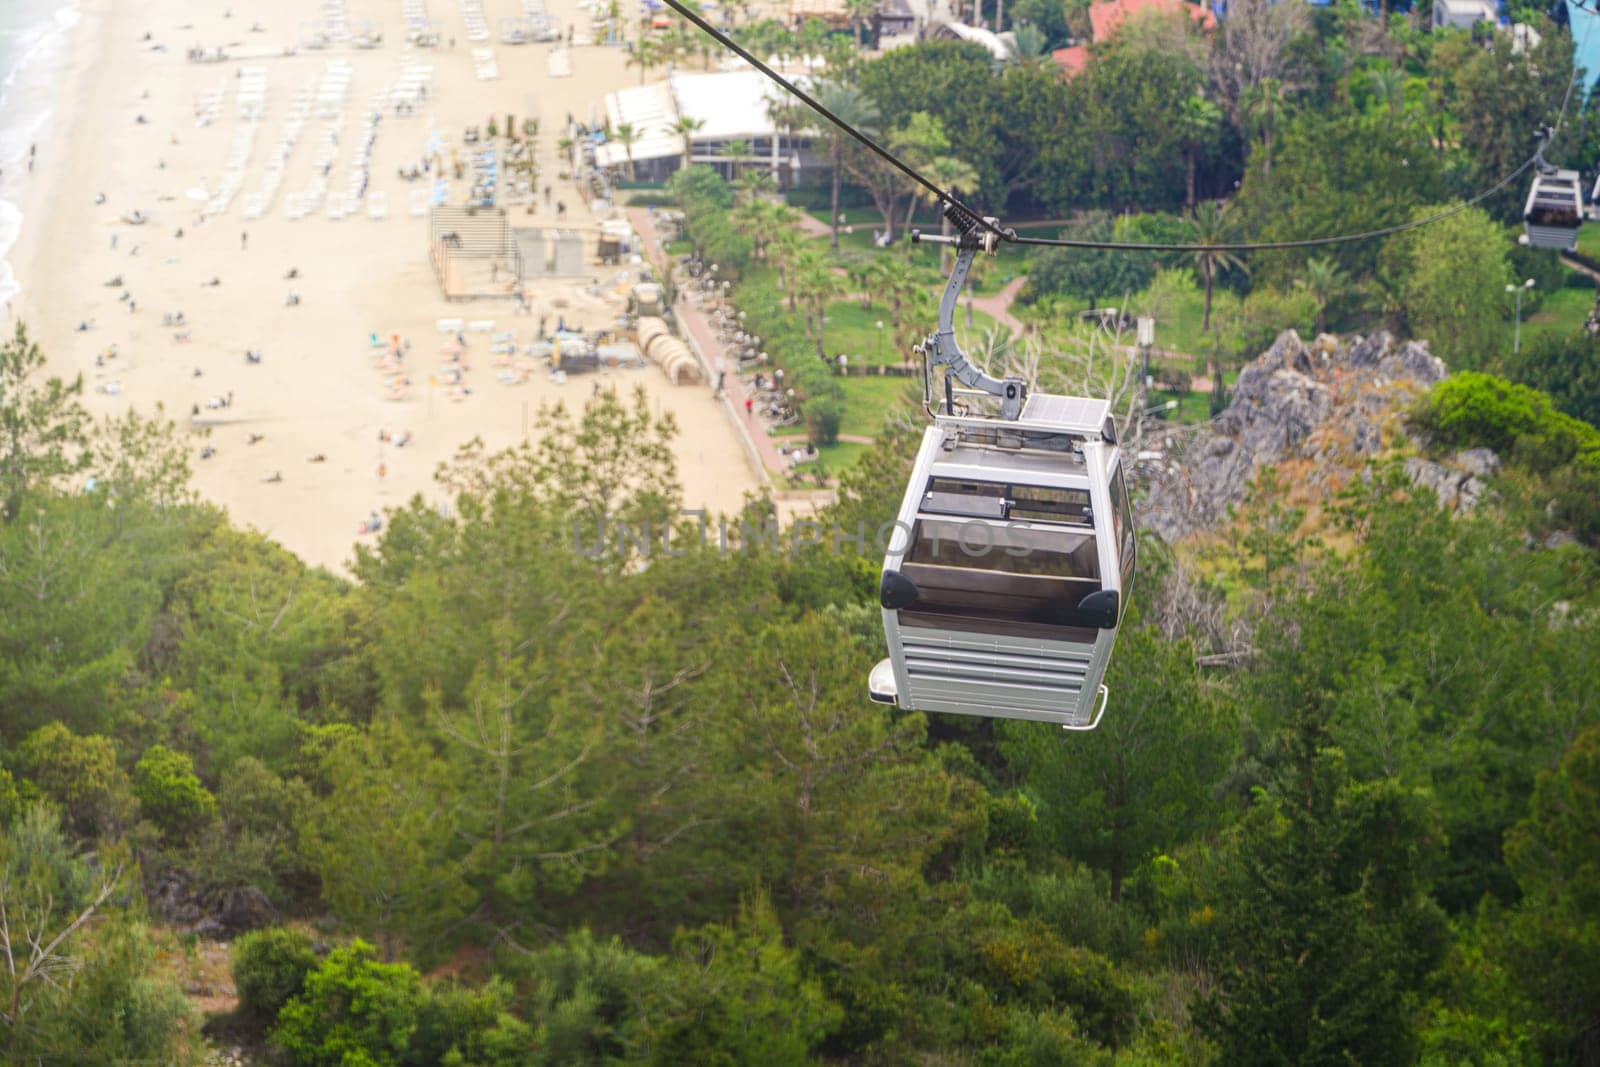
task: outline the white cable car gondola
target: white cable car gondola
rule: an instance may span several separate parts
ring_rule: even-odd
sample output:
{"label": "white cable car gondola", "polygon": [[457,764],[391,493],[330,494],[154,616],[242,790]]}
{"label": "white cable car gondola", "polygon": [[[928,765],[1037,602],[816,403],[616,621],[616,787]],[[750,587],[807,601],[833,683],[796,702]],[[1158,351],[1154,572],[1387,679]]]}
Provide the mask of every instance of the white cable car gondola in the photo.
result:
{"label": "white cable car gondola", "polygon": [[1524,231],[1521,243],[1530,247],[1570,251],[1575,250],[1578,232],[1584,218],[1584,200],[1579,171],[1558,168],[1545,161],[1544,154],[1555,131],[1546,125],[1537,132],[1538,142],[1533,161],[1534,176],[1523,213]]}
{"label": "white cable car gondola", "polygon": [[1535,174],[1524,209],[1525,243],[1532,247],[1570,251],[1575,249],[1578,233],[1583,217],[1583,203],[1580,173],[1574,170],[1552,168],[1548,171]]}
{"label": "white cable car gondola", "polygon": [[997,380],[973,368],[957,345],[952,325],[956,301],[977,250],[993,251],[995,237],[965,226],[954,270],[941,299],[937,330],[922,347],[930,368],[941,366],[968,387],[963,396],[1000,399],[999,415],[956,414],[951,379],[945,378],[945,402],[923,439],[883,565],[880,598],[889,656],[872,670],[868,692],[873,700],[915,710],[1052,722],[1069,729],[1094,729],[1104,712],[1109,693],[1102,683],[1134,573],[1134,528],[1109,405],[1105,400],[1033,394],[1020,379]]}

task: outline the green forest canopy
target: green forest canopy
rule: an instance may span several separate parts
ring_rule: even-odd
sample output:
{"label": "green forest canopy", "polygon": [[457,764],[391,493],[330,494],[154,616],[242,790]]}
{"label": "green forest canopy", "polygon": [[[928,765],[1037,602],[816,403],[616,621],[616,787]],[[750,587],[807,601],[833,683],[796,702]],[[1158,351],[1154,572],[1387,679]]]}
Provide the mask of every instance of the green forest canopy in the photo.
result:
{"label": "green forest canopy", "polygon": [[[726,553],[682,538],[683,555],[579,551],[602,483],[610,513],[665,524],[677,513],[669,451],[652,448],[619,480],[618,451],[670,436],[640,399],[605,393],[582,412],[545,411],[545,442],[490,456],[470,447],[443,473],[449,516],[418,499],[395,511],[348,581],[311,568],[191,497],[179,434],[158,418],[90,427],[68,386],[40,382],[21,332],[1,358],[0,423],[19,442],[6,469],[12,509],[0,529],[0,888],[15,947],[62,932],[56,981],[4,975],[0,1040],[16,1062],[178,1060],[198,1047],[140,888],[177,869],[209,898],[256,886],[292,926],[242,938],[234,949],[239,1011],[208,1026],[270,1048],[287,1063],[757,1062],[1190,1063],[1581,1062],[1593,1052],[1600,995],[1600,873],[1593,849],[1600,718],[1594,538],[1543,547],[1583,483],[1562,480],[1589,446],[1539,395],[1477,375],[1447,380],[1417,417],[1450,445],[1491,444],[1509,459],[1491,506],[1454,518],[1381,463],[1333,505],[1339,536],[1308,548],[1266,499],[1244,509],[1225,543],[1176,549],[1154,543],[1109,680],[1116,698],[1102,730],[1082,738],[1039,725],[907,715],[866,701],[863,679],[881,650],[873,559],[836,546],[750,536]],[[825,522],[874,528],[897,504],[915,434],[888,434],[850,476]],[[1254,653],[1238,670],[1199,668],[1218,610],[1248,626]],[[1217,551],[1240,555],[1227,584],[1205,577]]]}

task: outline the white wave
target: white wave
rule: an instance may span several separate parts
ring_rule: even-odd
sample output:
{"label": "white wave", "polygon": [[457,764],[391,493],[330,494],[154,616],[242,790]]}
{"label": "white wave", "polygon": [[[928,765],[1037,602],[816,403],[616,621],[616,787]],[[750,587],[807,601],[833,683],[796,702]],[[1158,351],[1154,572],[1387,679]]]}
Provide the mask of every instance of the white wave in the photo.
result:
{"label": "white wave", "polygon": [[[42,62],[58,64],[67,57],[67,36],[82,18],[76,0],[72,0],[50,13],[50,18],[12,32],[18,46],[16,58],[0,81],[0,180],[0,195],[18,187],[29,151],[49,119],[53,97],[53,70],[39,68],[40,78],[21,80]],[[7,255],[20,235],[23,217],[20,207],[10,198],[0,198],[0,257]],[[0,306],[9,302],[22,290],[9,261],[0,258]]]}

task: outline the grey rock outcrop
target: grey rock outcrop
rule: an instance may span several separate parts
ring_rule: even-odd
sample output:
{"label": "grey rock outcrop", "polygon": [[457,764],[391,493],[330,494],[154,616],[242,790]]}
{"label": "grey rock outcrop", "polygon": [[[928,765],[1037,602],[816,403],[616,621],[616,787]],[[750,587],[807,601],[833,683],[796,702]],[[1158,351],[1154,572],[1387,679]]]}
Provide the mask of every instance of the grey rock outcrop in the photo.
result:
{"label": "grey rock outcrop", "polygon": [[[1385,431],[1415,398],[1447,375],[1443,362],[1429,352],[1426,342],[1399,342],[1385,332],[1344,342],[1326,334],[1307,344],[1293,331],[1284,331],[1266,352],[1242,369],[1227,408],[1187,443],[1167,441],[1168,461],[1154,481],[1143,518],[1148,527],[1169,541],[1219,521],[1244,495],[1259,466],[1297,459],[1313,461],[1308,479],[1313,487],[1328,492],[1357,465],[1346,461],[1377,453],[1383,446]],[[1419,466],[1417,476],[1434,480],[1453,503],[1469,506],[1483,493],[1483,481],[1499,461],[1492,454],[1462,459],[1464,474],[1441,466],[1441,474]]]}
{"label": "grey rock outcrop", "polygon": [[270,925],[277,917],[277,911],[263,892],[253,885],[233,889],[228,892],[224,900],[219,917],[224,926],[231,932],[240,933]]}
{"label": "grey rock outcrop", "polygon": [[265,893],[255,886],[236,887],[222,894],[202,892],[189,872],[171,867],[147,884],[147,899],[154,915],[173,926],[190,931],[204,938],[220,939],[272,924],[278,920],[278,914]]}
{"label": "grey rock outcrop", "polygon": [[1442,506],[1466,512],[1477,506],[1487,489],[1486,480],[1499,471],[1501,460],[1491,449],[1476,448],[1460,452],[1443,462],[1413,457],[1405,462],[1404,471],[1413,484],[1433,490]]}

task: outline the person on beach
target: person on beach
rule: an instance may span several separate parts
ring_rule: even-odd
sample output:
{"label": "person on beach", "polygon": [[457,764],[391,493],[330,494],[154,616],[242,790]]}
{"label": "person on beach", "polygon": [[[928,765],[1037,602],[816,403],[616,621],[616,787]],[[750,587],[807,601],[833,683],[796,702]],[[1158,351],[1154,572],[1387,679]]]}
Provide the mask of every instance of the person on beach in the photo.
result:
{"label": "person on beach", "polygon": [[753,418],[753,412],[754,402],[753,398],[747,397],[744,404],[746,409],[747,417]]}
{"label": "person on beach", "polygon": [[241,232],[241,251],[247,250],[248,236],[247,232]]}

